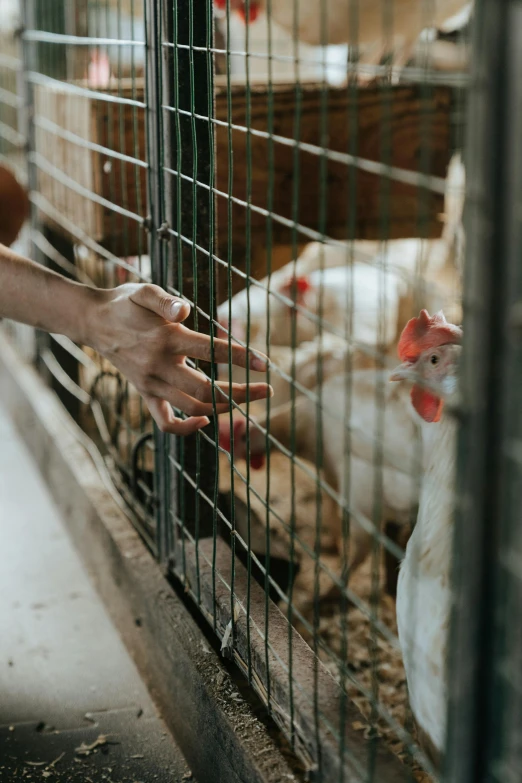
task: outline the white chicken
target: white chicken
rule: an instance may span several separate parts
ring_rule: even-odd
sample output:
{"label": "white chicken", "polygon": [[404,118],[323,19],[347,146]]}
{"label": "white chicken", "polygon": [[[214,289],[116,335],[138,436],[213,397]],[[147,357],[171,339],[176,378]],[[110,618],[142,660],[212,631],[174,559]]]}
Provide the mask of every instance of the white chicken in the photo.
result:
{"label": "white chicken", "polygon": [[109,57],[107,53],[93,49],[90,56],[90,61],[88,66],[87,77],[88,86],[95,90],[103,90],[108,88],[113,78],[111,71],[111,65]]}
{"label": "white chicken", "polygon": [[[313,242],[306,247],[295,263],[290,263],[221,304],[218,309],[218,322],[237,339],[246,342],[248,320],[250,324],[249,338],[253,344],[266,345],[268,320],[271,344],[287,345],[313,339],[318,333],[318,321],[322,313],[324,330],[344,336],[351,342],[394,349],[403,326],[419,302],[431,310],[445,309],[454,320],[460,320],[461,271],[464,245],[462,223],[465,175],[460,156],[456,153],[450,162],[446,183],[443,230],[440,239],[428,240],[417,238],[391,240],[385,243],[367,240],[344,244],[328,244]],[[347,328],[347,313],[353,310],[352,328]],[[380,324],[382,312],[384,323]],[[294,310],[296,314],[294,332]]]}
{"label": "white chicken", "polygon": [[[406,286],[399,276],[375,266],[356,263],[350,266],[319,269],[306,276],[290,276],[280,282],[275,290],[272,282],[270,288],[275,294],[267,304],[267,296],[250,297],[250,339],[256,343],[266,343],[267,325],[270,324],[270,342],[274,345],[297,345],[314,339],[319,335],[320,322],[325,331],[344,336],[346,331],[350,342],[359,346],[374,348],[378,345],[387,345],[396,339],[400,297],[406,293]],[[232,320],[232,334],[244,341],[248,310],[248,295],[243,291],[235,299]],[[352,326],[347,328],[346,311],[353,312]],[[224,316],[225,309],[219,309],[218,314],[221,323],[226,324]],[[384,317],[381,325],[381,313]]]}
{"label": "white chicken", "polygon": [[450,33],[462,30],[465,27],[470,23],[473,7],[473,1],[466,4],[462,4],[461,10],[454,15],[446,19],[446,21],[438,28],[445,33]]}
{"label": "white chicken", "polygon": [[[281,453],[273,453],[270,463],[270,481],[265,470],[250,471],[249,484],[236,477],[234,481],[235,506],[235,529],[245,542],[249,540],[254,554],[265,556],[267,552],[267,524],[270,532],[270,556],[289,561],[294,558],[299,567],[293,586],[292,606],[299,611],[306,608],[310,595],[314,595],[315,571],[316,562],[313,554],[318,542],[321,554],[320,558],[322,566],[319,576],[319,595],[324,595],[333,586],[327,571],[334,573],[338,570],[339,558],[336,548],[337,543],[332,530],[324,526],[319,533],[320,541],[316,541],[317,531],[316,522],[319,509],[313,464],[294,465]],[[229,457],[221,453],[219,477],[221,492],[227,493],[231,490]],[[335,502],[323,489],[320,493],[320,507],[322,514],[330,518],[335,517]],[[246,469],[240,464],[239,470],[246,475]],[[286,611],[286,604],[282,602],[281,608]]]}
{"label": "white chicken", "polygon": [[[292,387],[294,387],[297,396],[305,389],[312,389],[316,384],[319,365],[324,379],[343,370],[348,354],[347,342],[338,337],[326,334],[321,341],[304,342],[294,350],[287,346],[271,346],[269,351],[270,359],[270,374],[249,370],[248,375],[249,382],[268,382],[268,377],[273,390],[272,407],[288,402],[292,396]],[[247,369],[231,365],[233,383],[247,383]],[[266,409],[266,400],[260,400],[250,404],[250,411],[261,414]],[[220,380],[229,380],[229,365],[218,365],[218,373]],[[266,352],[266,345],[252,345],[253,350],[257,348],[262,352]]]}
{"label": "white chicken", "polygon": [[[228,330],[231,321],[233,336],[245,342],[248,317],[250,318],[250,340],[255,343],[266,339],[268,311],[275,318],[272,330],[277,328],[283,313],[287,315],[288,307],[292,306],[294,290],[297,301],[302,303],[305,293],[311,289],[310,274],[320,270],[346,266],[350,260],[369,262],[378,251],[378,242],[371,242],[360,251],[357,242],[350,246],[341,244],[331,245],[318,242],[313,242],[306,246],[296,261],[287,264],[270,275],[244,289],[218,307],[218,321],[224,329]],[[292,301],[286,304],[281,300],[282,295]],[[267,306],[267,296],[271,305]]]}
{"label": "white chicken", "polygon": [[152,271],[150,257],[146,255],[122,258],[119,263],[107,260],[83,245],[74,246],[75,260],[75,265],[79,273],[79,277],[83,282],[105,288],[115,287],[128,282],[145,282],[151,279]]}
{"label": "white chicken", "polygon": [[[287,450],[295,446],[297,455],[321,467],[326,482],[340,497],[340,501],[350,512],[350,549],[347,569],[352,572],[366,557],[371,547],[372,535],[387,519],[403,525],[414,518],[418,496],[418,486],[411,474],[411,457],[418,434],[419,420],[411,405],[407,389],[389,386],[386,373],[373,370],[358,370],[350,374],[332,376],[322,386],[321,416],[316,402],[319,390],[315,389],[311,396],[303,395],[296,400],[294,416],[291,401],[271,411],[268,427],[270,435]],[[266,422],[260,417],[248,428],[251,467],[261,467],[266,451],[266,437],[261,428]],[[234,457],[247,458],[247,422],[245,418],[236,418],[234,425]],[[222,418],[220,425],[220,442],[225,448],[230,437],[228,420]],[[338,505],[338,519],[327,521],[336,528],[337,539],[340,545],[342,530],[342,508]],[[381,516],[375,520],[375,498],[381,494]],[[318,450],[318,424],[322,429],[322,448]],[[385,399],[377,397],[379,388]],[[383,421],[380,406],[384,406]],[[379,467],[381,453],[383,466]]]}
{"label": "white chicken", "polygon": [[454,402],[457,391],[457,371],[460,352],[461,329],[446,322],[441,313],[430,318],[425,310],[419,317],[411,320],[405,328],[399,344],[399,354],[404,363],[393,372],[391,380],[413,380],[411,395],[413,407],[429,426],[423,428],[424,451],[427,458],[422,482],[416,526],[406,548],[406,554],[400,570],[397,591],[397,617],[399,637],[407,678],[410,703],[418,727],[420,742],[434,762],[438,763],[445,744],[447,699],[446,692],[446,669],[448,634],[451,603],[450,569],[452,547],[456,445],[456,422],[452,416],[443,412],[444,403]]}
{"label": "white chicken", "polygon": [[[317,46],[347,43],[359,46],[365,53],[365,58],[377,62],[390,51],[396,52],[396,65],[405,64],[412,52],[416,41],[423,29],[431,27],[439,29],[469,4],[466,0],[439,0],[427,9],[426,4],[417,0],[391,0],[386,4],[379,0],[361,0],[352,13],[349,0],[300,0],[296,3],[292,0],[279,0],[270,4],[271,20],[301,41]],[[262,12],[267,12],[267,0],[214,0],[217,7],[223,10],[229,5],[230,9],[239,13],[245,21],[254,22]],[[386,26],[386,5],[390,6],[387,14],[392,17]]]}

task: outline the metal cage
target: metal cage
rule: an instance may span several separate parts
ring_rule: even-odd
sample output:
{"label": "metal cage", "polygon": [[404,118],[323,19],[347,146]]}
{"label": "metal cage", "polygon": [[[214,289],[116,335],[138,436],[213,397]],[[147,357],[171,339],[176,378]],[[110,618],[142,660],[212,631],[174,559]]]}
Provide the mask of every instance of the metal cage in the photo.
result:
{"label": "metal cage", "polygon": [[[22,21],[0,57],[0,159],[22,171],[20,151],[26,152],[31,203],[31,249],[42,262],[83,282],[109,288],[124,282],[155,282],[191,303],[190,327],[229,342],[230,363],[194,362],[211,381],[216,403],[216,381],[268,380],[275,397],[237,407],[184,441],[157,432],[140,397],[105,359],[59,335],[38,336],[38,363],[75,418],[103,452],[132,519],[161,563],[181,583],[289,741],[308,779],[323,781],[515,781],[518,762],[518,549],[517,522],[520,504],[520,279],[518,257],[519,3],[479,1],[470,15],[464,3],[377,3],[370,21],[368,3],[355,0],[225,0],[75,0],[71,3],[24,0]],[[430,481],[452,509],[445,522],[451,544],[436,566],[452,575],[443,603],[447,673],[432,670],[433,688],[447,691],[449,731],[445,712],[432,736],[415,710],[415,668],[426,672],[430,656],[407,651],[396,621],[397,572]],[[447,453],[449,472],[440,479],[422,431],[436,431],[413,414],[409,391],[388,381],[403,327],[424,308],[444,311],[449,321],[464,326],[459,400],[442,415],[453,422]],[[429,625],[437,610],[423,605],[425,566],[414,561],[410,594],[398,587],[402,618]],[[233,343],[268,354],[271,365],[261,374],[232,366]]]}

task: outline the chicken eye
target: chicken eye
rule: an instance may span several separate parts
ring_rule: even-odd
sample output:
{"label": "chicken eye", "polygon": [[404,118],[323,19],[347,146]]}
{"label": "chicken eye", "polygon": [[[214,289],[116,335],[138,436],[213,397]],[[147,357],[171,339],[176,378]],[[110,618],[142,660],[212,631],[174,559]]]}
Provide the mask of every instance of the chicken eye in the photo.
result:
{"label": "chicken eye", "polygon": [[438,364],[439,360],[439,357],[435,354],[430,357],[430,361],[432,365],[434,365]]}

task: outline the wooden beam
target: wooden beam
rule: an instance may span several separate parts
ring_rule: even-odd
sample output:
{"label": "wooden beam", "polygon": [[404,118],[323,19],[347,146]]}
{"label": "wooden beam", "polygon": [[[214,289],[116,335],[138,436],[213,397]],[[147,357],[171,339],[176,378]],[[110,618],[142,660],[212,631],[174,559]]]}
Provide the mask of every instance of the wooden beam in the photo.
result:
{"label": "wooden beam", "polygon": [[[252,205],[250,217],[253,275],[258,278],[266,275],[265,249],[269,182],[269,113],[273,115],[274,155],[272,227],[274,246],[306,243],[310,238],[306,231],[318,231],[333,239],[423,236],[437,237],[441,230],[442,195],[429,193],[409,184],[392,181],[387,192],[387,178],[360,170],[352,182],[354,168],[339,160],[325,162],[325,181],[321,189],[321,155],[314,152],[324,145],[335,154],[356,151],[360,158],[379,163],[388,140],[389,162],[401,169],[444,177],[451,154],[451,89],[446,87],[425,88],[411,85],[361,87],[352,94],[345,88],[330,87],[324,91],[315,83],[302,85],[298,94],[295,85],[274,84],[271,109],[266,85],[252,85],[250,99],[244,84],[231,84],[232,147],[228,144],[228,93],[222,77],[215,78],[215,180],[218,222],[217,253],[227,263],[229,255],[228,184],[229,160],[233,160],[232,183],[232,263],[243,271],[246,266],[247,206]],[[144,219],[148,213],[146,198],[146,170],[58,136],[38,125],[39,116],[88,141],[145,161],[146,155],[144,109],[128,106],[119,107],[85,96],[73,95],[57,86],[36,88],[36,151],[50,164],[80,186]],[[39,189],[58,211],[117,255],[134,255],[145,250],[146,242],[141,225],[81,193],[40,166]],[[130,83],[112,84],[108,92],[143,101],[143,83],[138,83],[134,95]],[[199,104],[195,122],[197,138],[208,135],[207,103]],[[251,140],[251,191],[247,187],[248,166],[246,122],[248,100],[251,110]],[[293,219],[293,190],[299,173],[297,223],[306,230],[293,231],[284,223]],[[196,188],[198,198],[209,198],[207,173]],[[292,147],[294,138],[309,146],[295,158]],[[350,134],[352,112],[356,113],[357,135],[355,140]],[[183,229],[189,240],[191,228],[184,219]],[[323,105],[326,111],[324,125],[320,116]],[[185,180],[184,190],[191,190],[190,182]],[[183,172],[191,178],[191,169]]]}
{"label": "wooden beam", "polygon": [[[378,86],[362,88],[353,94],[345,89],[329,87],[325,92],[316,84],[300,86],[274,85],[272,106],[266,88],[253,86],[249,98],[243,85],[232,86],[231,102],[232,144],[228,142],[228,127],[216,125],[217,161],[217,190],[226,195],[218,195],[219,251],[226,257],[228,219],[227,215],[229,160],[233,160],[232,197],[262,210],[267,210],[270,181],[269,148],[272,143],[274,157],[272,224],[273,240],[279,244],[292,245],[292,231],[279,218],[288,221],[294,218],[293,191],[295,179],[299,176],[297,222],[306,229],[322,232],[335,239],[349,238],[352,232],[357,239],[399,238],[413,236],[438,237],[442,231],[439,214],[443,209],[442,195],[421,193],[417,187],[392,181],[388,195],[384,194],[384,177],[362,171],[356,173],[355,198],[351,198],[353,166],[331,160],[326,163],[324,185],[321,189],[321,150],[325,130],[328,151],[347,154],[355,150],[361,159],[378,162],[383,160],[383,147],[389,143],[389,164],[410,171],[445,177],[450,157],[450,116],[451,90],[443,87],[434,88],[426,98],[419,86],[396,86],[385,92]],[[236,202],[232,207],[234,264],[239,266],[246,244],[247,207]],[[250,220],[253,246],[266,242],[267,217],[253,209]],[[226,90],[222,89],[216,93],[216,118],[228,123]],[[250,128],[263,135],[250,134],[251,192],[247,186],[248,166],[246,120],[250,100]],[[350,118],[355,113],[357,126],[357,139],[350,134]],[[293,139],[308,147],[294,156]],[[297,230],[297,242],[309,242],[306,233]],[[267,137],[270,113],[272,117],[273,143]],[[429,169],[423,171],[420,162],[426,152]],[[325,215],[323,227],[320,218],[323,206]]]}

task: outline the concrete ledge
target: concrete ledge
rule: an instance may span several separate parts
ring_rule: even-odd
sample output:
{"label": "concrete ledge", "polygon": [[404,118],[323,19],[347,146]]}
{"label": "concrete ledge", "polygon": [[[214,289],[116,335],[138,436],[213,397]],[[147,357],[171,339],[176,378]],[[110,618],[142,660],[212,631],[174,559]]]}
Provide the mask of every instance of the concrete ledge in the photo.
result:
{"label": "concrete ledge", "polygon": [[209,646],[204,635],[164,577],[159,567],[130,523],[117,496],[111,492],[82,442],[82,432],[33,369],[22,363],[4,336],[0,334],[0,395],[40,469],[62,514],[66,526],[98,590],[162,712],[196,778],[204,783],[277,783],[296,778],[281,752],[250,708],[240,697],[220,658]]}

